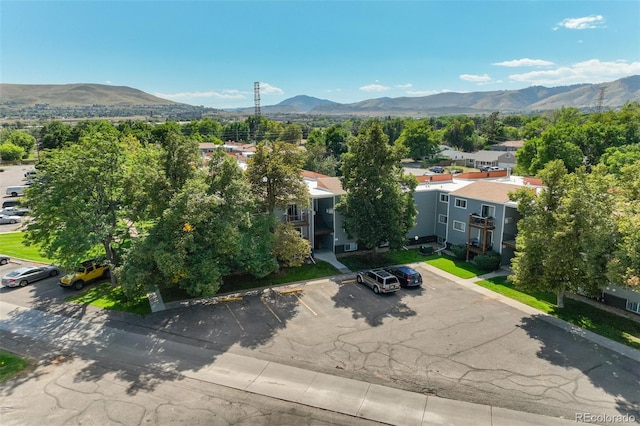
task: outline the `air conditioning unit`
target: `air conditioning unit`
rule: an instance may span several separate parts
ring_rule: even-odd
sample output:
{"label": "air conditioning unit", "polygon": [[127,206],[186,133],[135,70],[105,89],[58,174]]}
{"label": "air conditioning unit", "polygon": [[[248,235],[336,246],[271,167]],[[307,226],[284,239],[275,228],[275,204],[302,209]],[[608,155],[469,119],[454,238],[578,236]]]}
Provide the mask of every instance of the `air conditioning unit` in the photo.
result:
{"label": "air conditioning unit", "polygon": [[513,221],[513,217],[506,217],[504,221],[505,224],[511,224]]}
{"label": "air conditioning unit", "polygon": [[334,214],[334,209],[332,208],[327,208],[326,211],[327,214],[332,214],[330,215]]}

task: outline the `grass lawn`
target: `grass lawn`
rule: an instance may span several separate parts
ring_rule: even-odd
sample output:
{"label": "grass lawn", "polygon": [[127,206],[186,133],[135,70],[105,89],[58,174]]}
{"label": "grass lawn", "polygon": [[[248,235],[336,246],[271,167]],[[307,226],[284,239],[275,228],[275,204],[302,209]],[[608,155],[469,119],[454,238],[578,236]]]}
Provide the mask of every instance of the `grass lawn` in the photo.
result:
{"label": "grass lawn", "polygon": [[533,292],[526,292],[515,289],[512,283],[508,281],[506,277],[498,277],[477,282],[477,284],[533,307],[575,325],[636,349],[640,349],[640,324],[627,318],[621,317],[585,303],[571,299],[565,297],[565,309],[556,308],[556,295],[551,293]]}
{"label": "grass lawn", "polygon": [[116,310],[141,315],[145,315],[151,313],[149,302],[146,295],[134,301],[130,301],[126,299],[121,287],[112,287],[109,280],[104,282],[89,286],[86,290],[73,295],[67,298],[66,301],[75,303],[92,305],[107,310]]}
{"label": "grass lawn", "polygon": [[439,256],[435,255],[427,258],[426,263],[427,263],[437,268],[454,275],[460,278],[465,279],[476,277],[476,276],[488,273],[488,271],[483,270],[471,263],[446,255]]}
{"label": "grass lawn", "polygon": [[23,243],[24,232],[16,232],[0,233],[0,253],[12,257],[44,263],[51,263],[50,259],[40,256],[38,247],[34,246],[25,246]]}
{"label": "grass lawn", "polygon": [[0,350],[0,383],[8,380],[25,370],[29,367],[31,363],[27,360],[15,355]]}
{"label": "grass lawn", "polygon": [[[257,288],[300,281],[306,281],[335,275],[339,273],[333,266],[325,262],[317,261],[317,264],[306,264],[299,267],[287,268],[280,275],[275,274],[259,279],[246,274],[229,276],[225,278],[218,294],[230,293]],[[168,302],[188,299],[192,297],[188,295],[181,289],[176,287],[172,289],[161,289],[161,294],[164,301]]]}
{"label": "grass lawn", "polygon": [[376,255],[355,255],[340,257],[338,260],[354,272],[357,271],[382,267],[393,265],[422,262],[430,257],[419,254],[417,249],[411,249],[409,250],[402,250],[381,252]]}

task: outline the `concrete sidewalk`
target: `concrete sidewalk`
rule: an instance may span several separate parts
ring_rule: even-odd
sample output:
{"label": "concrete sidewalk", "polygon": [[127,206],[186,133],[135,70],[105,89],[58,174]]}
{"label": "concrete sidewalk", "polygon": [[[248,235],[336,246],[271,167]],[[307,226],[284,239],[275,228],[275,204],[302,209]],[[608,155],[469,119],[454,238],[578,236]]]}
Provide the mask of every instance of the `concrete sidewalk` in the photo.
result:
{"label": "concrete sidewalk", "polygon": [[445,399],[298,368],[230,353],[223,353],[104,326],[100,323],[82,321],[67,317],[20,307],[0,300],[0,329],[42,341],[57,348],[74,351],[92,359],[113,358],[125,363],[161,372],[167,372],[227,387],[387,424],[402,425],[565,425],[575,423],[573,419],[560,419],[495,407]]}

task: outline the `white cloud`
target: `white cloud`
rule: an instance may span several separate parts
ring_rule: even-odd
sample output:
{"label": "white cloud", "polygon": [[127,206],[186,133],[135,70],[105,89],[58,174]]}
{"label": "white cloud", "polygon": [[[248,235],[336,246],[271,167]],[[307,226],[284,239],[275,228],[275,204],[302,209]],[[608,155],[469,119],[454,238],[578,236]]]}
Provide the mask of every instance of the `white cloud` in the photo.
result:
{"label": "white cloud", "polygon": [[263,94],[284,94],[283,90],[268,83],[264,82],[260,82],[260,93]]}
{"label": "white cloud", "polygon": [[410,83],[406,83],[408,84],[401,84],[394,86],[397,88],[404,89],[408,89],[412,87],[413,85]]}
{"label": "white cloud", "polygon": [[363,86],[359,88],[360,90],[368,92],[381,92],[386,91],[390,89],[390,87],[381,85],[379,84],[371,84],[369,85]]}
{"label": "white cloud", "polygon": [[104,84],[112,85],[110,84],[114,84],[110,81],[108,80],[104,82],[106,83]]}
{"label": "white cloud", "polygon": [[585,83],[599,83],[605,81],[609,81],[633,75],[640,74],[640,62],[636,62],[628,63],[623,60],[605,62],[597,59],[592,59],[587,61],[576,63],[569,66],[560,67],[549,70],[534,71],[526,73],[509,75],[509,79],[513,81],[528,83],[535,85],[565,85]]}
{"label": "white cloud", "polygon": [[535,59],[523,58],[524,59],[519,59],[494,63],[492,65],[500,66],[513,67],[530,66],[541,67],[553,65],[553,62],[548,61],[539,59]]}
{"label": "white cloud", "polygon": [[579,30],[599,28],[604,26],[604,17],[601,15],[593,15],[584,17],[576,18],[567,18],[557,24],[553,29],[556,30],[560,28],[573,29]]}
{"label": "white cloud", "polygon": [[492,80],[490,76],[486,74],[481,75],[463,74],[459,76],[459,78],[464,81],[475,82],[475,83],[484,84],[488,83]]}
{"label": "white cloud", "polygon": [[174,100],[180,100],[198,98],[232,99],[243,99],[247,96],[241,92],[237,90],[233,89],[226,89],[222,91],[213,91],[191,92],[182,92],[167,94],[169,93],[154,93],[155,96],[167,99]]}

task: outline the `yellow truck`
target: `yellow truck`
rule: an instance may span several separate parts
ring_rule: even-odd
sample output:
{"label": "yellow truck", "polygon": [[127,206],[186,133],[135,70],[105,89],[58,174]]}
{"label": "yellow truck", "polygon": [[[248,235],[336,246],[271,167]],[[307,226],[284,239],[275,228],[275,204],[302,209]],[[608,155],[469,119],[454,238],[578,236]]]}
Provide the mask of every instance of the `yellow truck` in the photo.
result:
{"label": "yellow truck", "polygon": [[73,273],[65,275],[59,280],[59,285],[63,287],[79,290],[89,283],[96,280],[107,277],[109,274],[109,266],[103,260],[93,259],[82,263],[80,267]]}

